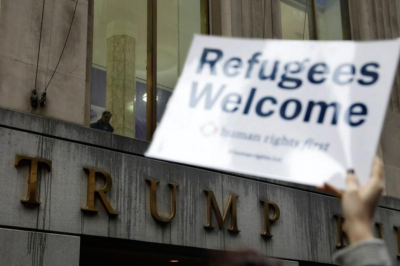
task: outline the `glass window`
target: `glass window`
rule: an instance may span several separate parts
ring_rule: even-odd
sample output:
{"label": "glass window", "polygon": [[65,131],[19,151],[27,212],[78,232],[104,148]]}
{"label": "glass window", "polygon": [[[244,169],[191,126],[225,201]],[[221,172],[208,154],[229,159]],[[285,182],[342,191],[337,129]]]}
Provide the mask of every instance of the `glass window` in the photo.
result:
{"label": "glass window", "polygon": [[313,20],[312,0],[282,0],[281,3],[282,34],[282,39],[307,40],[314,39],[313,36],[314,31],[312,18]]}
{"label": "glass window", "polygon": [[[331,40],[344,40],[351,39],[350,32],[350,25],[348,11],[348,0],[281,0],[282,35],[284,39],[289,39],[306,40],[310,39]],[[317,20],[314,19],[314,14],[317,14]]]}
{"label": "glass window", "polygon": [[[112,125],[115,134],[142,139],[146,139],[147,71],[147,32],[148,0],[94,0],[94,27],[91,106],[91,127],[95,128],[99,125],[108,131]],[[207,20],[207,0],[157,0],[157,91],[157,122],[160,121],[173,90],[182,71],[194,33],[207,33],[208,18]],[[112,115],[110,126],[103,126],[102,113],[108,110]]]}
{"label": "glass window", "polygon": [[[111,127],[115,129],[113,133],[146,140],[146,104],[144,96],[146,89],[147,32],[147,0],[94,0],[93,51],[91,100],[91,126],[98,129],[110,131]],[[101,118],[104,111],[112,112],[112,116],[109,127]]]}
{"label": "glass window", "polygon": [[317,0],[318,27],[319,31],[319,39],[324,40],[342,40],[350,39],[349,33],[348,14],[347,1],[335,0]]}
{"label": "glass window", "polygon": [[189,50],[192,40],[194,34],[199,34],[206,28],[202,24],[207,20],[204,20],[205,12],[203,0],[157,0],[157,6],[158,11],[157,18],[157,82],[158,86],[157,95],[157,122],[159,122],[165,110],[166,105],[171,94],[183,69],[187,54]]}

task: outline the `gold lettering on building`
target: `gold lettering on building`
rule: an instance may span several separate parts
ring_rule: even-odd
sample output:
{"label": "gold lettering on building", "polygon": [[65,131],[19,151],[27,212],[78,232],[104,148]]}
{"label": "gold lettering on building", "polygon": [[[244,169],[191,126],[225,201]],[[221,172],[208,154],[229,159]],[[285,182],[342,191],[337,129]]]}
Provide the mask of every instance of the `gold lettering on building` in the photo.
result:
{"label": "gold lettering on building", "polygon": [[[277,204],[271,201],[259,201],[262,203],[263,207],[263,230],[261,234],[261,235],[269,237],[274,237],[271,233],[270,224],[272,222],[276,222],[280,217],[280,210]],[[273,213],[272,217],[270,214],[270,210],[273,209]]]}
{"label": "gold lettering on building", "polygon": [[[112,178],[107,172],[100,170],[92,168],[83,168],[88,174],[87,197],[87,206],[84,208],[82,208],[82,211],[91,212],[97,213],[98,211],[95,207],[95,198],[97,195],[102,202],[107,211],[110,216],[115,216],[119,213],[113,209],[108,199],[104,193],[111,189],[112,185]],[[96,180],[96,176],[100,176],[104,178],[105,182],[103,188],[96,190],[95,186]]]}
{"label": "gold lettering on building", "polygon": [[[97,213],[98,211],[95,207],[95,198],[99,198],[110,216],[119,214],[113,208],[105,193],[111,190],[112,186],[112,178],[107,172],[93,168],[83,168],[88,175],[87,194],[87,204],[85,208],[81,208],[82,211]],[[229,215],[231,224],[227,230],[233,232],[240,232],[238,225],[237,200],[239,196],[234,194],[230,195],[226,204],[225,211],[222,215],[215,196],[213,190],[204,190],[207,198],[206,222],[204,228],[214,229],[212,222],[212,212],[214,212],[220,230],[222,230]],[[28,187],[26,197],[20,201],[25,205],[30,206],[36,206],[41,205],[37,198],[38,184],[38,174],[41,166],[45,166],[51,173],[52,169],[52,162],[46,159],[30,157],[28,156],[16,155],[15,160],[15,167],[21,167],[24,163],[29,166]],[[168,223],[172,222],[177,212],[177,189],[180,185],[176,183],[168,183],[171,193],[171,214],[167,217],[160,215],[158,211],[157,196],[157,190],[160,180],[149,179],[145,179],[150,187],[150,209],[152,217],[156,220],[163,223]],[[272,237],[271,229],[271,224],[280,219],[280,209],[276,202],[260,200],[263,208],[263,226],[261,236]],[[339,215],[334,215],[336,225],[337,237],[336,247],[341,248],[346,247],[346,234],[343,229],[345,220],[343,216]],[[394,226],[397,238],[397,257],[400,258],[400,226]],[[383,240],[383,223],[375,223],[377,237]],[[100,189],[96,189],[96,182],[99,178],[105,179],[104,186]]]}
{"label": "gold lettering on building", "polygon": [[383,240],[383,224],[381,223],[375,223],[375,225],[378,231],[378,238]]}
{"label": "gold lettering on building", "polygon": [[150,179],[145,179],[148,183],[150,186],[150,208],[152,217],[156,220],[163,223],[167,223],[171,222],[174,218],[176,214],[177,198],[177,188],[180,184],[172,183],[168,183],[168,184],[172,191],[171,194],[171,214],[168,218],[160,216],[158,213],[157,200],[157,187],[160,182],[158,180]]}
{"label": "gold lettering on building", "polygon": [[40,205],[40,203],[37,199],[38,175],[38,168],[40,164],[47,166],[50,172],[51,172],[52,168],[52,162],[46,159],[42,159],[25,156],[20,155],[16,155],[15,160],[15,167],[18,167],[23,161],[30,163],[30,171],[28,179],[28,189],[26,198],[20,201],[25,205],[30,206],[36,206]]}
{"label": "gold lettering on building", "polygon": [[334,215],[335,221],[336,219],[337,237],[337,242],[336,247],[338,248],[342,248],[346,246],[344,242],[345,234],[345,233],[343,230],[343,226],[344,220],[343,216],[339,215]]}
{"label": "gold lettering on building", "polygon": [[236,232],[241,232],[238,228],[237,221],[237,205],[236,203],[239,196],[234,194],[230,195],[225,209],[224,215],[222,216],[217,202],[213,191],[209,190],[203,190],[207,196],[207,204],[206,221],[205,228],[214,229],[211,219],[211,211],[213,210],[217,220],[220,229],[224,229],[224,224],[229,212],[231,213],[231,227],[227,231]]}
{"label": "gold lettering on building", "polygon": [[398,249],[397,253],[397,257],[400,258],[400,227],[398,226],[394,226],[395,231],[396,229],[397,236],[397,240],[398,246],[397,251]]}

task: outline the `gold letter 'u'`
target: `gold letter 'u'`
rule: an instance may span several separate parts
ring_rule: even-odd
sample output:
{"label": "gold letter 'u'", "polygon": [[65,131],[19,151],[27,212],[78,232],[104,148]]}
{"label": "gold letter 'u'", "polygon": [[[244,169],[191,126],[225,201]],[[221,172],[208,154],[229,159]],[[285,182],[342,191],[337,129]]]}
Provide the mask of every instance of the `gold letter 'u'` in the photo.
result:
{"label": "gold letter 'u'", "polygon": [[149,183],[150,187],[150,206],[152,217],[156,220],[163,223],[167,223],[171,222],[174,218],[176,214],[177,196],[177,188],[180,184],[172,183],[168,183],[169,187],[172,189],[171,204],[171,213],[170,217],[166,218],[161,216],[158,214],[157,201],[157,187],[160,182],[161,181],[150,179],[144,179]]}

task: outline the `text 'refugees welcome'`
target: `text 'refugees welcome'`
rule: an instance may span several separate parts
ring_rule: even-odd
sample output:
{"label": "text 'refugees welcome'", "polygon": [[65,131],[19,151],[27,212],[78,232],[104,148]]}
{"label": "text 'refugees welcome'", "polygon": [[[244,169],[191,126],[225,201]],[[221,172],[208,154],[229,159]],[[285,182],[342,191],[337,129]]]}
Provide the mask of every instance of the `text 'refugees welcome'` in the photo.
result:
{"label": "text 'refugees welcome'", "polygon": [[[379,79],[380,64],[373,62],[367,62],[359,66],[352,63],[343,63],[333,68],[324,62],[311,63],[308,58],[301,62],[297,61],[287,62],[275,61],[264,59],[262,53],[258,52],[245,59],[238,57],[225,58],[222,50],[218,49],[204,48],[200,61],[196,70],[196,74],[200,75],[204,73],[214,76],[223,76],[230,78],[257,79],[274,84],[273,88],[289,91],[302,89],[305,82],[304,76],[311,85],[322,85],[328,82],[341,86],[348,86],[354,83],[367,87],[376,83]],[[247,115],[252,112],[261,118],[267,118],[278,114],[284,120],[289,121],[298,119],[306,123],[313,122],[322,125],[326,119],[329,124],[334,126],[341,122],[353,127],[359,127],[366,121],[368,114],[368,106],[361,102],[351,103],[346,107],[337,102],[331,102],[311,100],[305,103],[298,99],[292,98],[279,102],[277,98],[271,95],[259,95],[257,88],[251,88],[246,96],[233,92],[229,92],[224,84],[214,91],[213,84],[209,82],[201,89],[198,82],[193,82],[190,97],[190,108],[196,108],[203,101],[205,110],[221,107],[225,113]]]}

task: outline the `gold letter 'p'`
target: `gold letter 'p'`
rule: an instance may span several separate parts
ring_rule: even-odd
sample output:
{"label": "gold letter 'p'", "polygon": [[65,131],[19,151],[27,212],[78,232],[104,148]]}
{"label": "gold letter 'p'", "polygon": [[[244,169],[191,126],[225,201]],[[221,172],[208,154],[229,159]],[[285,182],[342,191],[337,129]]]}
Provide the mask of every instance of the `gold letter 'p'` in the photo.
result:
{"label": "gold letter 'p'", "polygon": [[171,222],[174,218],[176,214],[177,196],[177,188],[180,184],[172,183],[168,183],[168,184],[172,190],[171,203],[172,207],[171,208],[171,213],[170,217],[166,218],[167,217],[162,217],[158,214],[157,201],[157,186],[160,182],[157,180],[150,179],[146,179],[150,186],[150,206],[152,217],[156,220],[163,223],[167,223]]}
{"label": "gold letter 'p'", "polygon": [[30,172],[28,180],[28,190],[26,199],[21,200],[21,201],[24,205],[31,206],[36,206],[40,205],[40,203],[37,199],[36,192],[37,194],[38,178],[38,168],[39,164],[43,164],[47,166],[48,166],[50,172],[52,169],[52,162],[48,160],[29,157],[27,156],[16,155],[15,162],[15,167],[19,166],[19,164],[23,161],[24,161],[30,162]]}
{"label": "gold letter 'p'", "polygon": [[[259,201],[261,202],[263,206],[264,222],[264,228],[262,233],[261,234],[262,236],[273,237],[272,233],[271,235],[270,222],[274,222],[278,220],[280,217],[280,210],[277,204],[273,202],[269,201]],[[270,214],[270,210],[271,206],[274,210],[274,214],[271,218]]]}
{"label": "gold letter 'p'", "polygon": [[[95,198],[96,194],[99,197],[107,211],[110,216],[115,216],[119,213],[113,209],[110,203],[105,194],[105,193],[111,189],[112,185],[112,179],[110,175],[105,171],[99,170],[92,168],[83,168],[89,175],[88,181],[87,194],[87,206],[84,208],[82,208],[82,211],[92,212],[96,213],[99,211],[95,207]],[[98,190],[95,189],[96,174],[100,175],[100,176],[104,177],[105,181],[104,187]]]}

